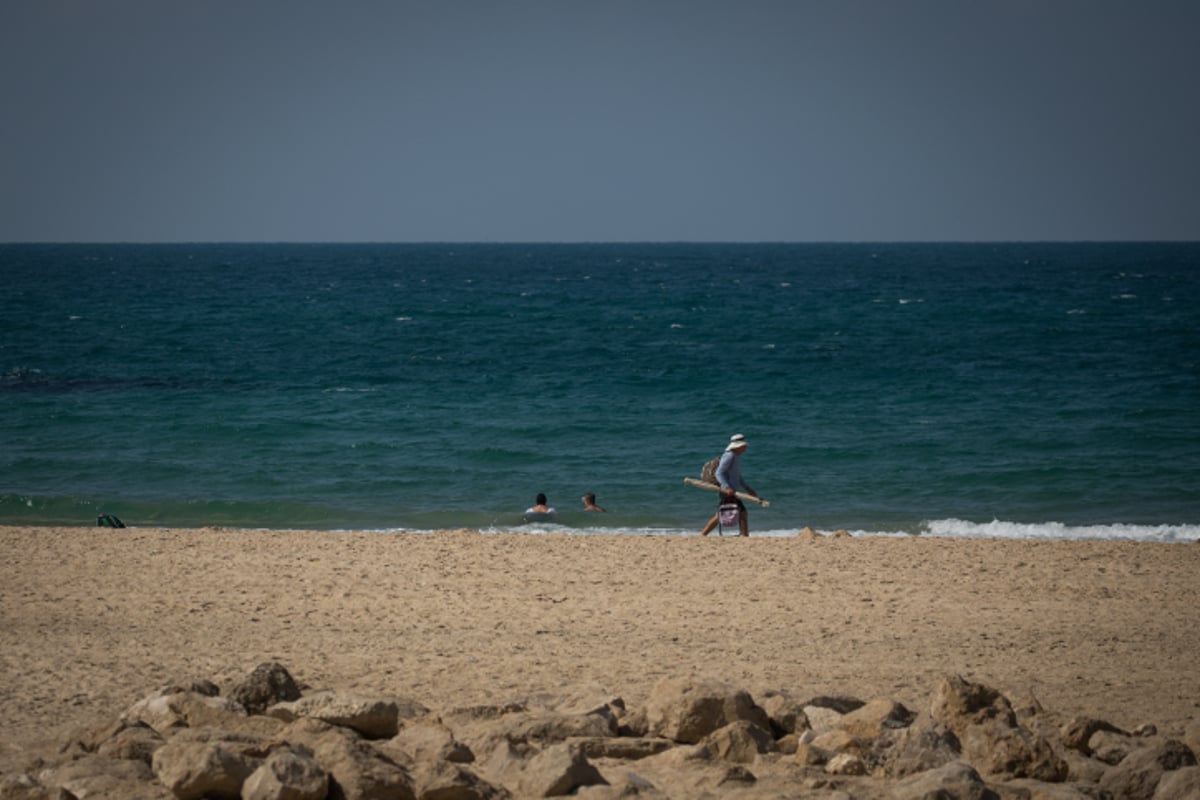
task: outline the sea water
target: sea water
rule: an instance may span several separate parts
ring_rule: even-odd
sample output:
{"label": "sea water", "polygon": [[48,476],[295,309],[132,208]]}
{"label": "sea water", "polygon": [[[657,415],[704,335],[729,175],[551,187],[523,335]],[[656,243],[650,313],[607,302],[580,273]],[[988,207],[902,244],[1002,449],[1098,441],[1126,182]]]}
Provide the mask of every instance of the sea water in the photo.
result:
{"label": "sea water", "polygon": [[[94,524],[98,513],[114,513],[130,525],[430,531],[444,528],[694,535],[715,510],[717,495],[683,484],[737,432],[750,440],[742,471],[770,508],[749,507],[751,534],[789,536],[802,527],[878,534],[1045,538],[1197,539],[1200,531],[1200,243],[1049,243],[1043,244],[399,244],[0,245],[0,524]],[[552,526],[523,526],[519,515],[541,491],[560,512]],[[580,497],[591,490],[608,513],[584,513]]]}

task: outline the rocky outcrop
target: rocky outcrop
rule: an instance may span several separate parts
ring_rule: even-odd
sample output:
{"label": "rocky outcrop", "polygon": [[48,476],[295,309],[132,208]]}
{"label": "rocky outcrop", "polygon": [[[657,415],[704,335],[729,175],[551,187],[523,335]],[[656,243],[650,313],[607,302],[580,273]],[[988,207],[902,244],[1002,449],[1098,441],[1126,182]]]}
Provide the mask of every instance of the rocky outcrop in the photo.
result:
{"label": "rocky outcrop", "polygon": [[673,676],[655,686],[643,707],[627,709],[623,700],[594,687],[572,694],[544,694],[492,705],[431,710],[415,700],[318,690],[303,695],[282,665],[266,663],[224,696],[208,682],[161,687],[96,729],[77,734],[18,774],[0,776],[0,800],[68,800],[72,798],[296,800],[497,800],[568,795],[591,798],[716,796],[893,799],[941,798],[1061,800],[1096,798],[1179,800],[1200,796],[1200,769],[1191,743],[1200,729],[1194,722],[1171,738],[1148,723],[1127,732],[1101,719],[1083,716],[1061,719],[1030,697],[1018,698],[954,674],[942,677],[917,712],[888,697],[865,701],[844,695],[802,698],[793,688],[763,694],[761,705],[746,691],[724,683]]}

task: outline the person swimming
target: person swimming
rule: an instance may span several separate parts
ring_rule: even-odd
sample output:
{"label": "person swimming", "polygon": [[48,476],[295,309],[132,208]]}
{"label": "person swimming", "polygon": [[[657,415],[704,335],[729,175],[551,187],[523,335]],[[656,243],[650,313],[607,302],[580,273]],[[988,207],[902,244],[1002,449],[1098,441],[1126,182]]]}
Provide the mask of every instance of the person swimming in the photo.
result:
{"label": "person swimming", "polygon": [[540,493],[536,496],[534,505],[525,510],[523,517],[523,521],[528,522],[549,521],[555,518],[556,514],[556,509],[548,504],[546,494]]}
{"label": "person swimming", "polygon": [[584,505],[584,510],[589,511],[604,512],[607,510],[597,505],[595,501],[596,497],[594,493],[588,492],[582,498]]}

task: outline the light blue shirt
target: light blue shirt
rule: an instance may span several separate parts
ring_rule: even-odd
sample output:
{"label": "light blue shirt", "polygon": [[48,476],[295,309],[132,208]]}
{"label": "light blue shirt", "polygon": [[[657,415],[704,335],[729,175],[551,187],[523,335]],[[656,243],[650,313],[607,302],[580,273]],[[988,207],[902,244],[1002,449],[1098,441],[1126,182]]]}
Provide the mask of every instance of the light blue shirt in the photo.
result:
{"label": "light blue shirt", "polygon": [[740,454],[732,450],[724,452],[721,457],[716,472],[716,478],[722,488],[731,488],[736,490],[744,488],[749,489],[742,478],[740,463]]}

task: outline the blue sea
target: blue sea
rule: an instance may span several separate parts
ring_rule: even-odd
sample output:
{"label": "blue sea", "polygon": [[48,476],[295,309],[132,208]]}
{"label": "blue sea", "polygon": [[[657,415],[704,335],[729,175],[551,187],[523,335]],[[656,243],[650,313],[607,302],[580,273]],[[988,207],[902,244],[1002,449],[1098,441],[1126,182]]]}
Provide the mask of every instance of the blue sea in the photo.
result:
{"label": "blue sea", "polygon": [[[750,507],[751,535],[792,536],[803,526],[858,534],[1189,541],[1200,535],[1200,243],[664,244],[6,244],[0,251],[0,524],[95,525],[97,514],[115,514],[131,526],[401,530],[555,531],[694,536],[715,509],[717,495],[683,484],[737,432],[748,438],[744,477],[771,505]],[[560,512],[552,525],[523,525],[520,514],[541,491]],[[584,513],[580,497],[591,490],[608,513]]]}

